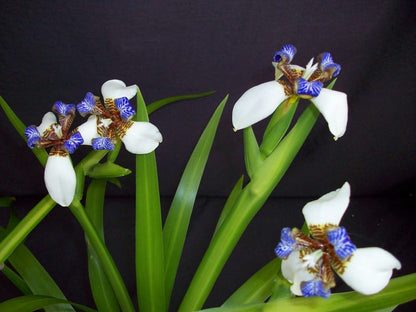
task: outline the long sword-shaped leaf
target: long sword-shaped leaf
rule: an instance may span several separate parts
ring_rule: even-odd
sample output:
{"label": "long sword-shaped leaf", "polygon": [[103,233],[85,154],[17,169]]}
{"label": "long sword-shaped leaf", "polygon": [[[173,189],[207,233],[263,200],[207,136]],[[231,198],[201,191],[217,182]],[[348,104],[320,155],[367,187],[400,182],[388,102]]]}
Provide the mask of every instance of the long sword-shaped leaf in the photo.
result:
{"label": "long sword-shaped leaf", "polygon": [[392,279],[387,287],[377,294],[369,296],[363,295],[356,292],[349,292],[332,294],[330,298],[326,299],[319,297],[306,298],[302,297],[292,298],[285,298],[262,304],[257,304],[246,306],[236,306],[208,309],[202,310],[205,312],[250,312],[254,311],[275,312],[349,312],[372,312],[392,307],[396,305],[405,303],[416,299],[416,273],[415,273]]}
{"label": "long sword-shaped leaf", "polygon": [[[94,249],[86,237],[88,252],[88,266],[89,276],[92,294],[98,310],[101,311],[109,311],[116,312],[120,310],[117,300],[106,275],[102,267],[99,259]],[[91,182],[87,190],[85,209],[86,212],[96,229],[98,234],[104,243],[104,237],[103,214],[105,189],[107,183],[105,179],[98,180],[94,179]]]}
{"label": "long sword-shaped leaf", "polygon": [[[136,229],[135,233],[136,239],[136,276],[138,303],[140,311],[153,312],[163,312],[167,310],[166,305],[165,292],[163,243],[161,210],[156,160],[154,151],[150,153],[143,155],[136,155]],[[148,121],[145,103],[139,89],[137,95],[137,111],[136,120],[144,121]]]}
{"label": "long sword-shaped leaf", "polygon": [[[3,98],[0,95],[0,105],[4,111],[7,117],[20,136],[27,142],[26,136],[24,134],[26,127],[24,124],[17,116]],[[47,159],[48,155],[46,151],[43,149],[33,148],[32,151],[38,159],[43,166],[45,166]]]}
{"label": "long sword-shaped leaf", "polygon": [[[14,251],[10,256],[8,260],[25,283],[29,288],[33,294],[39,295],[52,296],[57,298],[66,300],[65,296],[49,274],[25,245],[21,244]],[[65,304],[46,308],[44,309],[48,312],[69,311],[75,311],[70,305]],[[1,227],[0,228],[0,237],[2,238],[7,235],[7,230]]]}
{"label": "long sword-shaped leaf", "polygon": [[221,226],[216,233],[211,242],[181,304],[179,311],[184,312],[197,310],[202,307],[222,269],[235,246],[251,220],[259,210],[285,173],[311,130],[320,112],[311,104],[302,114],[295,125],[290,132],[273,152],[256,171],[249,184],[243,189],[234,206]]}
{"label": "long sword-shaped leaf", "polygon": [[197,192],[214,139],[218,125],[223,109],[228,98],[228,95],[219,105],[210,120],[202,134],[186,166],[176,192],[166,220],[163,232],[165,251],[165,261],[166,291],[168,302],[172,290],[184,244],[185,239]]}
{"label": "long sword-shaped leaf", "polygon": [[243,305],[257,303],[262,303],[268,298],[272,295],[274,283],[281,266],[281,260],[277,258],[268,263],[268,264],[258,271],[252,276],[238,289],[224,302],[223,307],[227,307],[235,305]]}
{"label": "long sword-shaped leaf", "polygon": [[171,103],[177,102],[179,101],[197,98],[204,97],[212,94],[216,91],[211,91],[209,92],[201,93],[199,94],[183,95],[166,98],[156,101],[152,103],[147,106],[147,110],[148,114],[150,114],[159,109]]}
{"label": "long sword-shaped leaf", "polygon": [[244,179],[244,175],[242,175],[235,185],[230,193],[219,217],[218,220],[214,234],[215,235],[217,231],[221,226],[224,221],[227,217],[235,203],[242,190],[243,186]]}
{"label": "long sword-shaped leaf", "polygon": [[[30,312],[55,305],[62,305],[62,304],[75,306],[79,310],[87,312],[97,312],[97,311],[86,306],[75,303],[62,299],[52,297],[36,295],[28,295],[26,296],[16,297],[0,303],[0,311],[9,312]],[[69,310],[67,310],[61,309],[60,312],[65,312]]]}
{"label": "long sword-shaped leaf", "polygon": [[12,283],[14,285],[25,295],[30,295],[33,293],[32,292],[29,288],[24,280],[16,273],[6,265],[5,264],[3,268],[1,271]]}

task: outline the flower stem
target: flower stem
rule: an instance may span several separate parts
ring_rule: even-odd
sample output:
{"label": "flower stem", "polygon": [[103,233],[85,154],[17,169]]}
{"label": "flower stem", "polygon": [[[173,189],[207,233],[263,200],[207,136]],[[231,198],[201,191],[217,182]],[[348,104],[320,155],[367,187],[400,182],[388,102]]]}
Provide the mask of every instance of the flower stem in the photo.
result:
{"label": "flower stem", "polygon": [[135,309],[127,291],[126,287],[116,266],[108,250],[102,241],[98,233],[85,212],[83,207],[80,202],[74,201],[69,207],[83,229],[89,241],[94,249],[111,284],[121,307],[122,311],[135,311]]}
{"label": "flower stem", "polygon": [[290,132],[268,158],[266,158],[263,164],[254,174],[251,181],[243,190],[224,222],[213,237],[211,242],[184,298],[179,310],[181,312],[186,312],[198,310],[202,307],[222,269],[235,246],[249,223],[262,206],[283,176],[310,132],[319,114],[316,108],[311,104],[303,113],[296,124]]}
{"label": "flower stem", "polygon": [[52,209],[56,204],[50,197],[51,196],[47,195],[34,207],[30,211],[3,240],[0,244],[0,263],[3,263],[23,241],[29,234],[43,219]]}

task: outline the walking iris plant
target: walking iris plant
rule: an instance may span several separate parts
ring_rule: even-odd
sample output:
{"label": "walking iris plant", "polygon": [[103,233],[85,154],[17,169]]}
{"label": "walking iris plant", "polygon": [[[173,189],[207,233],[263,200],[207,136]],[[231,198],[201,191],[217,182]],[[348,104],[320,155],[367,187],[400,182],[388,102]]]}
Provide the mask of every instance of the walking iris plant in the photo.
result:
{"label": "walking iris plant", "polygon": [[[45,182],[48,193],[21,221],[12,213],[8,228],[0,228],[0,269],[24,295],[0,303],[0,311],[34,311],[42,308],[46,311],[136,311],[170,311],[171,296],[197,192],[227,97],[220,103],[203,132],[185,168],[164,224],[162,222],[155,150],[162,141],[162,136],[157,127],[149,121],[148,114],[172,102],[205,96],[211,93],[172,97],[146,105],[137,86],[114,79],[104,83],[101,90],[103,100],[89,92],[77,105],[55,102],[51,112],[45,114],[40,125],[26,127],[1,97],[0,104],[10,121],[45,168]],[[245,161],[248,178],[238,180],[226,202],[209,245],[178,310],[184,312],[201,310],[222,269],[245,229],[275,188],[295,157],[321,112],[336,140],[346,132],[348,108],[346,94],[332,89],[341,68],[327,51],[318,56],[316,65],[312,60],[304,67],[291,64],[296,50],[293,45],[286,45],[274,55],[275,80],[251,88],[235,103],[232,115],[234,129],[243,131]],[[416,273],[390,280],[393,268],[400,269],[400,261],[382,248],[357,248],[339,223],[349,203],[350,188],[347,182],[342,188],[307,204],[303,209],[306,222],[302,230],[284,228],[275,252],[278,257],[254,274],[219,307],[205,311],[357,311],[391,310],[399,304],[416,299]],[[68,300],[50,276],[22,242],[57,203],[70,209],[85,233],[88,255],[87,259],[91,290],[96,307],[91,308]],[[134,303],[104,242],[103,210],[106,182],[121,183],[117,180],[132,171],[115,164],[122,145],[136,158],[136,210],[135,249],[137,304]],[[81,145],[91,146],[93,150],[74,167],[69,157]],[[334,270],[355,292],[331,294],[331,289],[335,287]],[[259,145],[251,126],[271,115]],[[311,104],[304,109],[297,121],[292,121],[300,99],[310,100]],[[77,110],[82,117],[89,116],[86,121],[70,130]],[[0,206],[11,206],[14,198],[0,198]],[[133,108],[130,101],[136,95],[137,107]],[[86,189],[86,175],[91,179]]]}

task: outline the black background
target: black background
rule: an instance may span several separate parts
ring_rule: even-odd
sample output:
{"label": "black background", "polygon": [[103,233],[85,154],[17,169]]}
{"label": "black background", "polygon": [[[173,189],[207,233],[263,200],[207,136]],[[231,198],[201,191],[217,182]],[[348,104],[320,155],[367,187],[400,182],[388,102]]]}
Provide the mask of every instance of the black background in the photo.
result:
{"label": "black background", "polygon": [[[99,95],[101,83],[116,77],[130,84],[138,84],[147,103],[166,97],[216,90],[210,97],[175,104],[152,114],[150,118],[163,134],[164,141],[156,151],[163,207],[165,215],[186,162],[208,119],[224,96],[230,94],[201,186],[186,245],[172,304],[175,309],[205,249],[226,196],[244,169],[242,132],[233,133],[231,122],[232,105],[247,88],[273,79],[274,71],[271,62],[274,52],[287,42],[295,45],[298,51],[292,63],[303,65],[323,51],[329,51],[343,68],[334,88],[349,94],[349,120],[346,134],[335,143],[324,119],[320,118],[288,172],[248,229],[237,247],[207,302],[207,306],[218,305],[249,276],[273,257],[273,251],[282,226],[298,226],[302,224],[301,207],[308,201],[339,187],[348,180],[352,187],[352,202],[343,221],[357,246],[382,246],[402,260],[403,268],[396,275],[414,272],[416,265],[415,241],[416,237],[413,219],[416,159],[415,138],[416,133],[415,72],[415,5],[412,1],[245,1],[0,1],[0,93],[26,125],[37,124],[57,99],[67,103],[78,103],[88,90]],[[27,244],[50,272],[70,300],[92,305],[87,279],[82,231],[68,210],[57,207],[30,235]],[[43,182],[43,170],[22,140],[11,127],[4,114],[0,112],[0,196],[16,196],[19,212],[22,218],[46,191]],[[133,257],[134,175],[122,179],[123,189],[109,186],[109,201],[105,211],[108,244],[133,296],[135,289]],[[1,300],[19,294],[8,281],[0,277]],[[119,158],[119,164],[134,169],[134,158],[123,150]],[[81,147],[73,158],[75,163],[88,152]],[[0,221],[3,226],[7,220],[7,212],[1,211]],[[266,122],[253,127],[259,135]]]}

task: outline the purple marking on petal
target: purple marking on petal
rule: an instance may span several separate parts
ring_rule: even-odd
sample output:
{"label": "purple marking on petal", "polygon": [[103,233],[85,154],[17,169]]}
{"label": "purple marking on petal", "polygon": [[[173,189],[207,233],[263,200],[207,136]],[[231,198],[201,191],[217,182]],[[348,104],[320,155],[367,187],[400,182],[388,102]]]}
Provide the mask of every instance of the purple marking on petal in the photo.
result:
{"label": "purple marking on petal", "polygon": [[322,71],[332,71],[332,77],[335,77],[340,73],[341,67],[339,64],[333,62],[333,60],[331,54],[327,52],[323,52],[319,57],[320,58],[319,67]]}
{"label": "purple marking on petal", "polygon": [[24,133],[27,139],[27,143],[30,148],[34,148],[36,144],[41,138],[39,131],[37,130],[35,126],[30,126],[25,129]]}
{"label": "purple marking on petal", "polygon": [[90,92],[88,92],[82,101],[78,104],[77,105],[77,109],[81,116],[85,116],[86,114],[91,113],[92,110],[95,106],[95,96]]}
{"label": "purple marking on petal", "polygon": [[115,100],[115,104],[117,108],[120,112],[120,115],[122,119],[127,120],[131,118],[132,116],[136,114],[136,113],[132,106],[131,106],[127,97],[123,97]]}
{"label": "purple marking on petal", "polygon": [[57,101],[53,106],[53,110],[57,112],[60,116],[61,115],[65,116],[71,113],[75,113],[75,105],[73,104],[66,104],[60,101]]}
{"label": "purple marking on petal", "polygon": [[322,89],[323,85],[322,82],[318,81],[314,81],[308,82],[305,78],[301,78],[296,81],[297,85],[297,92],[295,92],[299,95],[304,95],[313,97],[317,97]]}
{"label": "purple marking on petal", "polygon": [[110,139],[111,138],[105,137],[98,137],[100,138],[93,139],[92,142],[92,146],[94,150],[104,150],[113,151],[115,146],[114,145]]}
{"label": "purple marking on petal", "polygon": [[82,135],[78,132],[73,133],[70,138],[64,142],[64,147],[71,155],[76,149],[76,148],[84,142]]}
{"label": "purple marking on petal", "polygon": [[283,60],[284,62],[289,63],[291,62],[293,58],[296,53],[296,49],[293,45],[289,44],[285,45],[284,45],[280,51],[278,51],[274,54],[273,61],[277,63],[278,63]]}
{"label": "purple marking on petal", "polygon": [[279,243],[275,249],[275,253],[278,257],[283,259],[290,255],[290,254],[294,249],[295,244],[296,246],[296,242],[291,236],[291,229],[287,227],[282,229],[281,234],[281,239]]}
{"label": "purple marking on petal", "polygon": [[311,297],[318,296],[327,299],[330,297],[331,293],[330,289],[326,289],[323,284],[322,280],[318,279],[316,280],[312,280],[304,282],[301,283],[301,290],[304,297]]}
{"label": "purple marking on petal", "polygon": [[357,248],[351,241],[349,237],[345,228],[346,227],[335,228],[337,229],[328,230],[326,233],[328,240],[334,247],[335,252],[340,259],[343,260],[347,259]]}

